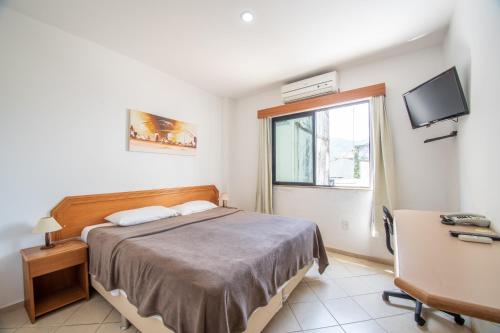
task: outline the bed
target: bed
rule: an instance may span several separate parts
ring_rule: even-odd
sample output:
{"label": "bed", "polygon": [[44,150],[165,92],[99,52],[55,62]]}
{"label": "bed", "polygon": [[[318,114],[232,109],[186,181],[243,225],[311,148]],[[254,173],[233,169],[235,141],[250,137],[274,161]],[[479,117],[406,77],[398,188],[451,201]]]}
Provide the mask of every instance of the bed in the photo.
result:
{"label": "bed", "polygon": [[[104,226],[92,229],[85,237],[89,247],[91,283],[94,288],[143,333],[192,332],[196,333],[231,332],[260,332],[282,306],[283,302],[297,285],[316,259],[321,273],[327,267],[328,261],[318,228],[315,224],[304,220],[247,212],[236,209],[217,207],[204,212],[160,220],[130,227],[114,227]],[[51,213],[64,228],[53,235],[56,240],[78,237],[86,227],[102,224],[105,216],[117,211],[153,205],[171,206],[193,200],[205,200],[218,203],[218,192],[214,185],[169,189],[69,197],[65,198]]]}

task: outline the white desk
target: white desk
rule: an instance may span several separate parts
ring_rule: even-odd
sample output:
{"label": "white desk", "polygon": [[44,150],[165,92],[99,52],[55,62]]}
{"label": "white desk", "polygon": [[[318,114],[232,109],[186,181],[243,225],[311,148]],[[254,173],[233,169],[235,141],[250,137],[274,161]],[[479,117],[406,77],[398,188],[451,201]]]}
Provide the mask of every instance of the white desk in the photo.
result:
{"label": "white desk", "polygon": [[477,232],[481,229],[474,227],[463,227],[444,225],[440,222],[439,212],[434,212],[399,210],[394,212],[395,238],[395,284],[404,291],[431,307],[495,322],[500,322],[500,241],[489,244],[484,244],[465,242],[449,235],[449,230],[459,230]]}

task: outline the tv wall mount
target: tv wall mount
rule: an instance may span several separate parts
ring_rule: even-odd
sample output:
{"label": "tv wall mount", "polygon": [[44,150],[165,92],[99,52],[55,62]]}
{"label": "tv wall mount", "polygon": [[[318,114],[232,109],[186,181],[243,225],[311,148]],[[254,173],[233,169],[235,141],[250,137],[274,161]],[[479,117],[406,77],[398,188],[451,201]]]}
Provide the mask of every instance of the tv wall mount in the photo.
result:
{"label": "tv wall mount", "polygon": [[[424,143],[428,143],[444,139],[454,137],[456,137],[458,133],[459,132],[455,130],[451,132],[450,133],[450,134],[442,136],[431,138],[424,140]],[[458,117],[455,119],[449,119],[452,121],[458,123]],[[435,122],[427,125],[426,127],[430,127],[431,125],[435,123]]]}
{"label": "tv wall mount", "polygon": [[454,130],[456,131],[452,131],[450,134],[442,136],[431,138],[425,140],[424,143],[429,143],[431,142],[440,140],[453,137],[456,137],[458,133],[458,131]]}

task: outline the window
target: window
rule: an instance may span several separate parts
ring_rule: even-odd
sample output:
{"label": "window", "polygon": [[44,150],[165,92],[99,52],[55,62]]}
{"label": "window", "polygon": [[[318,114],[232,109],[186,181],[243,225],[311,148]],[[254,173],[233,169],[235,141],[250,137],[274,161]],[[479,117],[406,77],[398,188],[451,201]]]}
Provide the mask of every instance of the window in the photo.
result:
{"label": "window", "polygon": [[273,164],[274,170],[273,175],[274,183],[287,184],[293,184],[314,185],[315,174],[314,157],[314,141],[315,135],[314,114],[310,112],[281,117],[273,121],[273,140],[274,144],[273,153]]}
{"label": "window", "polygon": [[273,184],[282,185],[311,185],[337,187],[371,187],[370,130],[370,116],[368,100],[355,103],[335,106],[310,112],[300,113],[282,117],[273,118]]}

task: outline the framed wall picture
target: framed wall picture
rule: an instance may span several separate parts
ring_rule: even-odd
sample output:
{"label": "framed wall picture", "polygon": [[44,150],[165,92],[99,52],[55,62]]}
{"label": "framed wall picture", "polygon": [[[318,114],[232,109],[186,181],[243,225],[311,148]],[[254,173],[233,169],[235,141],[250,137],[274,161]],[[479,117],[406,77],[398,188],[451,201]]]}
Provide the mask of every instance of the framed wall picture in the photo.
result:
{"label": "framed wall picture", "polygon": [[171,154],[192,155],[196,155],[197,143],[196,126],[193,124],[152,114],[137,110],[129,110],[129,151],[162,153]]}

